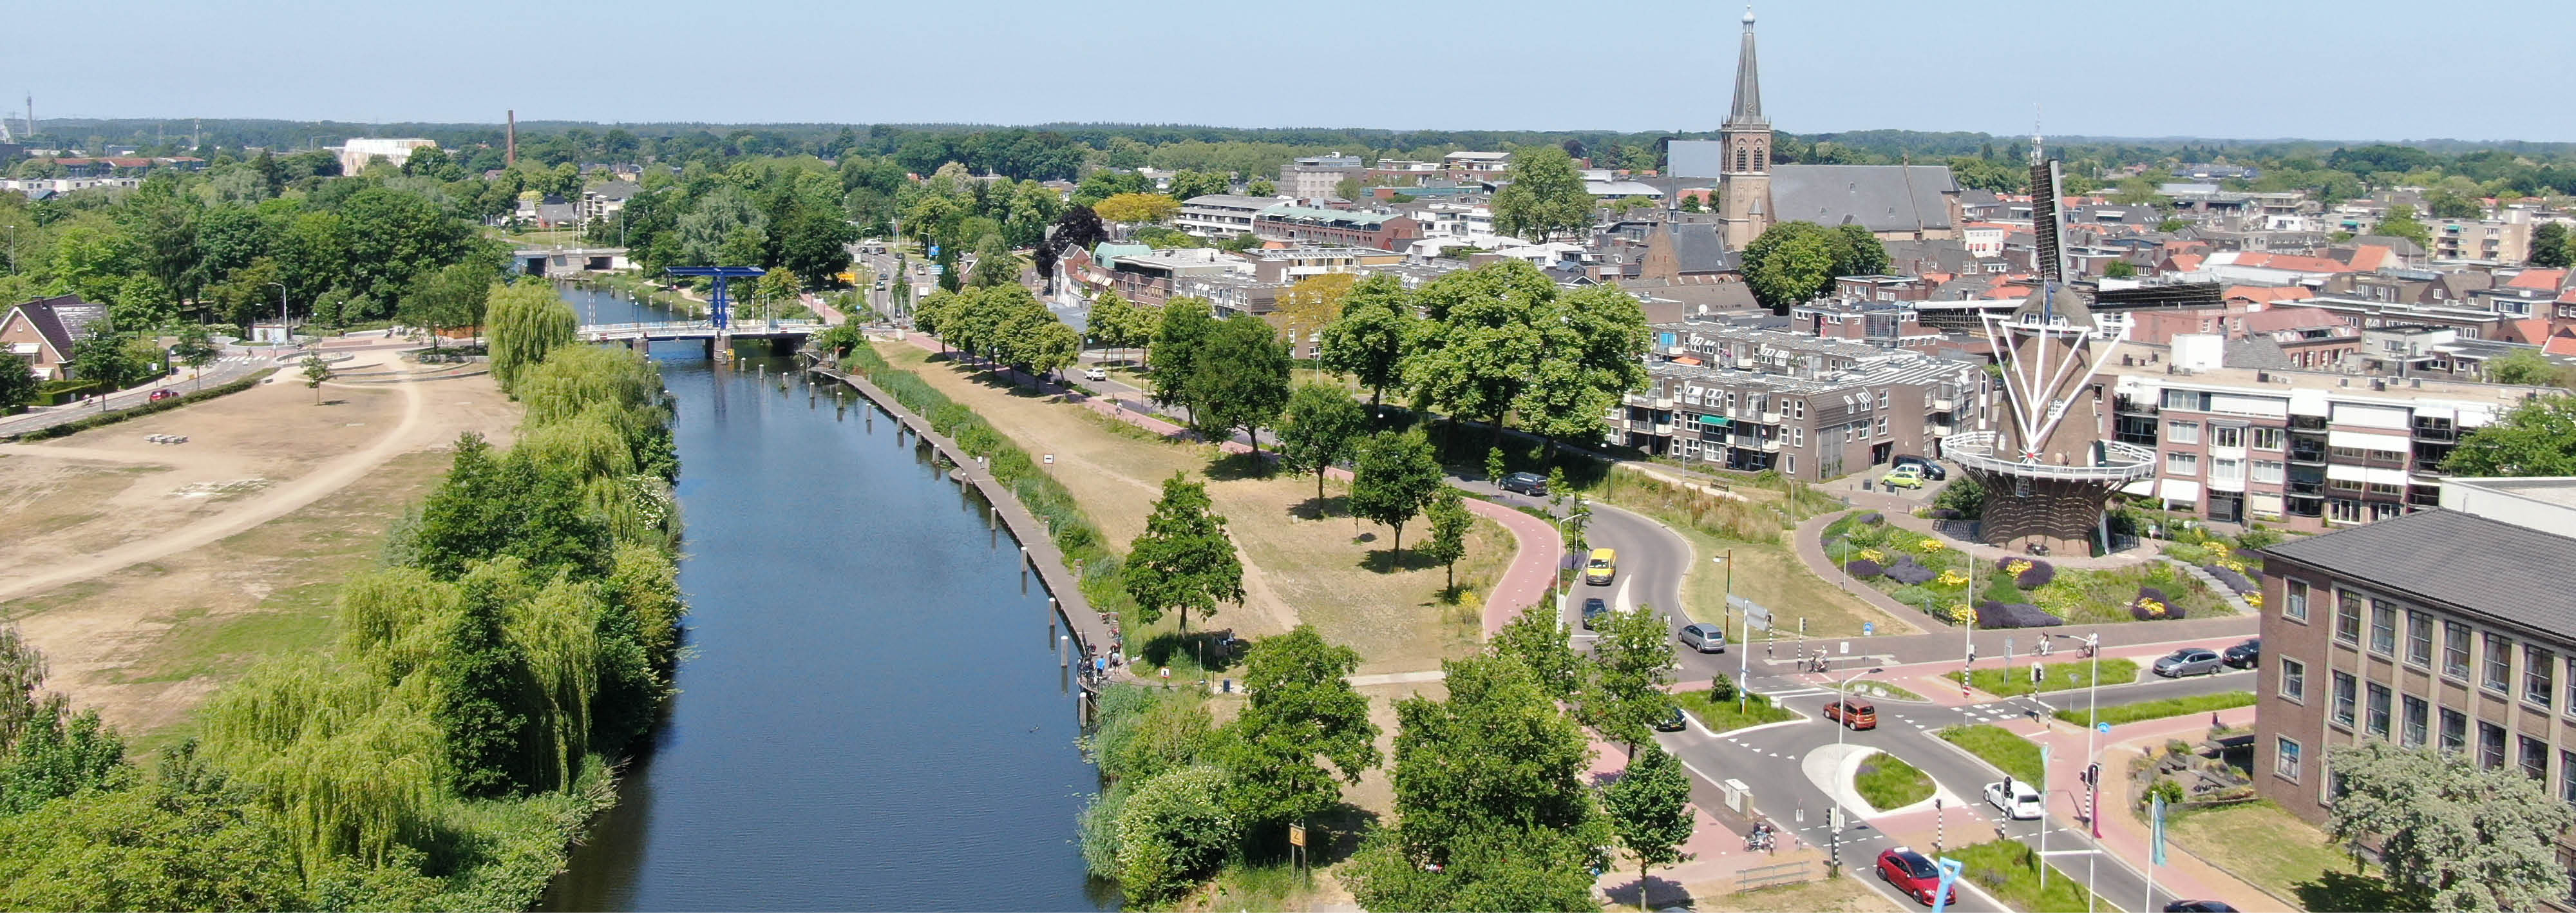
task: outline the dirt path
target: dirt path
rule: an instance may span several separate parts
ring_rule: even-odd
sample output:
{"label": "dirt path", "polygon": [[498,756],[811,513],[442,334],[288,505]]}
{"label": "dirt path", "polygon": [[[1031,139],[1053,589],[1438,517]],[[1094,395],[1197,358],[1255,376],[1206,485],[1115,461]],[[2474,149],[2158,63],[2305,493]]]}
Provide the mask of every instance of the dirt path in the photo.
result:
{"label": "dirt path", "polygon": [[[294,481],[235,507],[181,526],[160,535],[114,547],[68,563],[54,565],[31,576],[0,580],[0,602],[24,597],[210,544],[286,515],[343,488],[399,454],[420,447],[413,434],[420,426],[426,398],[415,383],[398,387],[405,399],[401,420],[395,428],[365,448],[332,461]],[[47,448],[57,453],[75,448]]]}

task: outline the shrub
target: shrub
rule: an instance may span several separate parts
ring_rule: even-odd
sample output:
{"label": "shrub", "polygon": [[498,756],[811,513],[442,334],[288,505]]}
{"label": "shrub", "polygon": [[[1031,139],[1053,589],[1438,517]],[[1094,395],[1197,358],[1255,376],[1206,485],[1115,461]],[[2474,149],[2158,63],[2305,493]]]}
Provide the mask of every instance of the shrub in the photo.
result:
{"label": "shrub", "polygon": [[2240,594],[2254,592],[2259,588],[2243,574],[2233,569],[2215,563],[2202,566],[2202,570],[2236,593]]}
{"label": "shrub", "polygon": [[1946,520],[1962,518],[1961,511],[1949,508],[1934,507],[1921,511],[1919,515],[1931,519],[1942,519]]}
{"label": "shrub", "polygon": [[2237,548],[2241,551],[2259,550],[2284,541],[2286,537],[2278,531],[2263,527],[2257,527],[2241,534],[2236,537]]}
{"label": "shrub", "polygon": [[1155,777],[1136,789],[1124,802],[1117,819],[1118,860],[1121,888],[1133,899],[1156,899],[1174,896],[1217,870],[1241,835],[1239,825],[1227,811],[1225,774],[1214,767],[1192,767]]}
{"label": "shrub", "polygon": [[1884,519],[1883,515],[1877,512],[1869,512],[1860,515],[1856,518],[1858,523],[1866,525],[1877,525],[1883,523]]}
{"label": "shrub", "polygon": [[1939,593],[1922,586],[1903,586],[1891,592],[1890,597],[1900,603],[1913,608],[1921,608],[1929,604],[1936,604],[1942,599]]}
{"label": "shrub", "polygon": [[2033,559],[2016,559],[2015,563],[2026,566],[2015,572],[2015,584],[2020,588],[2026,590],[2036,589],[2049,583],[2055,578],[2055,569],[2046,562]]}
{"label": "shrub", "polygon": [[1847,562],[1845,567],[1848,574],[1857,579],[1864,580],[1874,579],[1884,573],[1884,567],[1875,562],[1865,559],[1857,559]]}
{"label": "shrub", "polygon": [[1713,678],[1710,693],[1711,700],[1721,702],[1734,700],[1736,696],[1736,685],[1730,676],[1720,673]]}

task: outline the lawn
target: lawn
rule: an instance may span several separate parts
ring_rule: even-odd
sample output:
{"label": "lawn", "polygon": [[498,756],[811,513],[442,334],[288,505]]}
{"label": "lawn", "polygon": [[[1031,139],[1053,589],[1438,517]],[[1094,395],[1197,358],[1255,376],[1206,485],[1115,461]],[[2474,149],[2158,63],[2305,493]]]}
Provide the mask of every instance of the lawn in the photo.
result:
{"label": "lawn", "polygon": [[2086,710],[2079,708],[2057,710],[2054,717],[2080,726],[2096,720],[2116,725],[2140,721],[2211,712],[2253,705],[2257,697],[2250,691],[2225,692],[2114,705],[2099,708],[2097,716],[2089,716]]}
{"label": "lawn", "polygon": [[[1866,622],[1880,635],[1918,633],[1914,625],[1877,609],[1807,569],[1778,527],[1787,520],[1780,506],[1786,501],[1777,491],[1748,487],[1732,489],[1750,500],[1741,502],[1693,493],[1633,471],[1619,469],[1590,493],[1603,503],[1629,510],[1667,526],[1688,540],[1696,554],[1712,557],[1731,555],[1733,593],[1772,610],[1775,628],[1768,635],[1781,641],[1796,637],[1802,618],[1810,637],[1852,637],[1861,635]],[[1729,584],[1728,568],[1715,563],[1700,563],[1690,570],[1682,588],[1686,611],[1695,621],[1728,624],[1731,630],[1739,624],[1724,606]]]}
{"label": "lawn", "polygon": [[1741,695],[1743,710],[1739,711],[1739,701],[1735,696],[1721,702],[1714,699],[1715,692],[1711,690],[1693,690],[1676,695],[1684,708],[1711,732],[1721,733],[1747,727],[1796,719],[1797,714],[1777,706],[1766,696],[1759,694]]}
{"label": "lawn", "polygon": [[[2309,908],[2321,908],[2310,896],[2329,886],[2344,887],[2356,880],[2350,855],[2333,846],[2321,830],[2265,801],[2181,813],[2168,818],[2167,833],[2174,845],[2280,898],[2307,899]],[[2333,909],[2348,909],[2346,905],[2328,904]],[[2365,876],[2360,881],[2378,881]]]}
{"label": "lawn", "polygon": [[1855,788],[1873,808],[1882,812],[1907,806],[1930,797],[1935,788],[1928,776],[1902,759],[1882,752],[1871,756],[1863,761],[1855,778]]}
{"label": "lawn", "polygon": [[[2095,664],[2091,661],[2068,660],[2059,662],[2043,662],[2043,677],[2037,685],[2032,683],[2027,663],[2009,668],[1980,668],[1972,671],[1969,685],[1999,698],[2083,688],[2091,683],[2089,674]],[[2133,660],[2113,658],[2098,660],[2100,685],[2115,685],[2135,682],[2139,669]],[[1960,681],[1960,674],[1954,671],[1943,675],[1953,682]]]}
{"label": "lawn", "polygon": [[[2063,569],[2026,574],[2022,571],[2046,559],[2014,559],[1999,567],[1991,562],[1974,563],[1939,538],[1887,522],[1861,523],[1867,512],[1854,512],[1828,525],[1821,533],[1826,554],[1845,568],[1858,568],[1853,576],[1906,605],[1919,607],[1947,623],[1957,624],[1966,618],[1971,585],[1978,600],[2031,604],[2072,624],[2139,621],[2132,609],[2149,589],[2164,597],[2157,603],[2173,618],[2222,616],[2234,613],[2222,597],[2169,563],[2154,560],[2126,567],[2095,570]],[[1931,577],[1918,583],[1906,583],[1880,571],[1909,558]]]}
{"label": "lawn", "polygon": [[2082,913],[2098,902],[2080,884],[2052,865],[2044,890],[2041,886],[2041,861],[2033,847],[2016,841],[1996,840],[1959,848],[1946,855],[1963,863],[1962,879],[1971,881],[2013,909],[2033,913]]}
{"label": "lawn", "polygon": [[1939,732],[1940,737],[1958,746],[2018,780],[2036,783],[2043,780],[2040,745],[1996,726],[1980,724],[1948,728]]}
{"label": "lawn", "polygon": [[1882,699],[1908,701],[1925,701],[1923,697],[1905,688],[1889,683],[1877,681],[1858,681],[1849,686],[1852,694]]}
{"label": "lawn", "polygon": [[1899,907],[1856,877],[1841,877],[1736,893],[1713,892],[1693,896],[1690,908],[1705,913],[1863,913],[1867,911],[1892,911],[1920,909],[1911,905]]}

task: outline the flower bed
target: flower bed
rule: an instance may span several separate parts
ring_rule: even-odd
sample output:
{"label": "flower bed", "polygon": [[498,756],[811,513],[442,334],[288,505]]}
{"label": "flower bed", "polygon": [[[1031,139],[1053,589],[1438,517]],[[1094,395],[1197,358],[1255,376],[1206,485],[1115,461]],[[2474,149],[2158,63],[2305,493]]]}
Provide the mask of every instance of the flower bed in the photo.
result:
{"label": "flower bed", "polygon": [[[2044,560],[2015,557],[1997,565],[1987,562],[1974,563],[1940,539],[1889,524],[1876,513],[1854,513],[1829,524],[1822,533],[1827,555],[1848,569],[1849,576],[1945,623],[1962,624],[1973,618],[1980,627],[2041,627],[2050,625],[2164,620],[2232,614],[2223,597],[2168,562],[2154,561],[2113,569],[2061,569]],[[2212,575],[2234,589],[2243,580],[2242,593],[2256,590],[2251,574],[2260,568],[2220,540],[2189,546],[2210,562]]]}

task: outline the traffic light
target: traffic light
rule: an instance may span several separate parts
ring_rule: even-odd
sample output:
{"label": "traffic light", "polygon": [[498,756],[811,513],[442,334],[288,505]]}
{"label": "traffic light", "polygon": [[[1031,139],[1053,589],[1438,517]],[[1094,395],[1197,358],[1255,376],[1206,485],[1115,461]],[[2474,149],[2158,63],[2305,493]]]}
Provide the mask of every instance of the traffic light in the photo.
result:
{"label": "traffic light", "polygon": [[2100,764],[2097,762],[2089,764],[2083,775],[2083,782],[2089,786],[2099,786]]}

